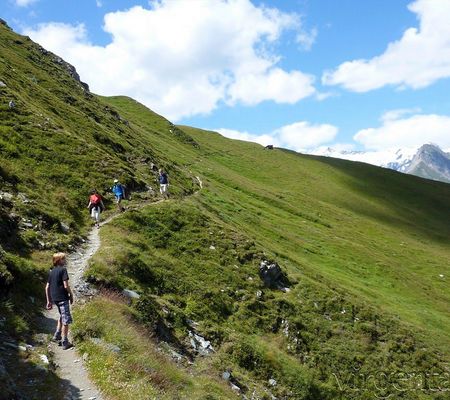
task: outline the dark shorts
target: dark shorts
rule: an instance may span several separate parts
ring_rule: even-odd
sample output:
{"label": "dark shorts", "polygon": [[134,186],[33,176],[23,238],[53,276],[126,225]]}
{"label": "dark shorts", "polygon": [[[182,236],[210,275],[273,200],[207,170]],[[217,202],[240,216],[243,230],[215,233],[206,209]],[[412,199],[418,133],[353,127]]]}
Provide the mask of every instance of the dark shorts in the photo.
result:
{"label": "dark shorts", "polygon": [[69,300],[65,300],[67,301],[63,301],[57,302],[55,303],[57,307],[61,317],[61,321],[63,325],[67,325],[73,322],[70,310]]}

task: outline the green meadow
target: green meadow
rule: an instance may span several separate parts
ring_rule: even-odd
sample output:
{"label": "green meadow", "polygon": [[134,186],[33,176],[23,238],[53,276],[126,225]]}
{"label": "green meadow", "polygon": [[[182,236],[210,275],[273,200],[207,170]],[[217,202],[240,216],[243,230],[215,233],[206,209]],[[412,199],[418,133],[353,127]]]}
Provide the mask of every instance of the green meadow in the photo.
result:
{"label": "green meadow", "polygon": [[[91,227],[86,208],[89,189],[95,187],[105,195],[108,216],[115,212],[109,188],[116,177],[130,188],[129,210],[100,229],[102,246],[92,259],[84,277],[101,290],[99,295],[85,304],[75,307],[74,340],[79,350],[87,356],[89,371],[96,384],[112,399],[228,399],[232,398],[277,399],[445,399],[448,394],[449,330],[450,186],[360,163],[305,155],[282,149],[266,150],[258,144],[226,139],[219,134],[185,126],[177,126],[128,97],[99,97],[86,91],[70,74],[67,66],[26,38],[0,25],[0,100],[0,190],[3,194],[0,203],[0,339],[28,342],[38,330],[37,320],[43,300],[43,284],[53,251],[69,251],[79,244]],[[263,259],[276,261],[283,269],[286,291],[265,287],[257,272]],[[171,198],[159,204],[157,181],[151,164],[169,171]],[[17,354],[0,356],[10,373],[18,364],[31,375],[39,373],[39,360],[21,360]],[[202,356],[190,344],[194,333],[209,341],[213,350]],[[129,301],[120,294],[125,289],[136,291],[141,297]],[[29,397],[32,390],[17,379],[18,390]],[[48,385],[59,387],[57,374],[48,375]],[[18,106],[11,111],[7,104],[13,98]]]}

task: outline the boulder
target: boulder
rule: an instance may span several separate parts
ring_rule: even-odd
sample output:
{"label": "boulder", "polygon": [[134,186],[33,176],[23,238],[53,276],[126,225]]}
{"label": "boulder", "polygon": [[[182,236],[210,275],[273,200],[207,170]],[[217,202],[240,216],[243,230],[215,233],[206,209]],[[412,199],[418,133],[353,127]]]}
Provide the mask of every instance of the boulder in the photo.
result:
{"label": "boulder", "polygon": [[286,291],[286,286],[288,282],[280,266],[275,262],[271,262],[267,260],[262,260],[259,267],[259,275],[265,286],[270,288],[281,289],[285,289],[282,291]]}

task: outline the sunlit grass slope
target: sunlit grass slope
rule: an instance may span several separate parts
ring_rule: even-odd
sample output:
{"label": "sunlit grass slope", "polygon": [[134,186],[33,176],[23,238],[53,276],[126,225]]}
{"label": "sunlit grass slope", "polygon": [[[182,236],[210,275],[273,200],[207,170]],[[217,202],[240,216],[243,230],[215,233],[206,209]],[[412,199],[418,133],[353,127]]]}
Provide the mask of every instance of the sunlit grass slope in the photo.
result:
{"label": "sunlit grass slope", "polygon": [[323,275],[329,283],[340,285],[350,292],[377,304],[387,312],[400,315],[404,320],[418,327],[426,337],[432,332],[438,346],[445,345],[448,351],[449,303],[448,277],[450,254],[450,189],[448,185],[424,180],[363,164],[323,158],[303,156],[281,150],[265,151],[258,145],[230,141],[210,133],[186,129],[201,144],[210,148],[211,153],[206,169],[199,162],[198,167],[211,183],[201,200],[205,205],[215,210],[253,236],[263,245],[294,264],[293,272],[304,273],[306,279],[313,279],[316,274]]}
{"label": "sunlit grass slope", "polygon": [[[229,140],[217,134],[188,127],[180,127],[200,144],[200,150],[172,148],[165,138],[156,145],[170,157],[202,177],[206,187],[198,197],[198,201],[222,220],[242,230],[278,259],[285,261],[291,273],[300,279],[323,280],[324,284],[339,286],[409,323],[440,347],[444,345],[449,349],[448,329],[450,325],[448,280],[450,253],[450,186],[363,164],[328,158],[307,156],[284,150],[265,150],[258,144]],[[129,118],[140,122],[143,129],[156,123],[153,115],[140,106],[123,98],[108,100]]]}

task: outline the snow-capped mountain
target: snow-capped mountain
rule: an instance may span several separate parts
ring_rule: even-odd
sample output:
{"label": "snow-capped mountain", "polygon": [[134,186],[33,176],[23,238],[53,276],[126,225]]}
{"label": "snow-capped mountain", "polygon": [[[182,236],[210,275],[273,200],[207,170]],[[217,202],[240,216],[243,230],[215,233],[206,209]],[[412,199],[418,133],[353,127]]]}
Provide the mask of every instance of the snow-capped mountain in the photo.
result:
{"label": "snow-capped mountain", "polygon": [[337,150],[330,147],[317,149],[311,154],[363,162],[391,169],[398,171],[445,182],[450,182],[450,149],[445,152],[436,145],[432,144],[426,144],[418,148],[413,148],[393,149],[374,151],[359,151]]}
{"label": "snow-capped mountain", "polygon": [[427,144],[421,147],[413,158],[405,171],[407,173],[419,176],[426,178],[450,183],[450,152],[445,152],[435,145]]}

